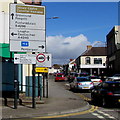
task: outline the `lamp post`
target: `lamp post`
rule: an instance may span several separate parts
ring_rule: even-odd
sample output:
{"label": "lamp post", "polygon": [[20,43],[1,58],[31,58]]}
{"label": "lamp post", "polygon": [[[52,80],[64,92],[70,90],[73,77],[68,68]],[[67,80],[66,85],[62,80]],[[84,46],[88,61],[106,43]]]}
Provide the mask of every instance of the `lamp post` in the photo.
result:
{"label": "lamp post", "polygon": [[52,16],[54,17],[46,18],[46,20],[49,19],[58,19],[60,17],[56,16]]}

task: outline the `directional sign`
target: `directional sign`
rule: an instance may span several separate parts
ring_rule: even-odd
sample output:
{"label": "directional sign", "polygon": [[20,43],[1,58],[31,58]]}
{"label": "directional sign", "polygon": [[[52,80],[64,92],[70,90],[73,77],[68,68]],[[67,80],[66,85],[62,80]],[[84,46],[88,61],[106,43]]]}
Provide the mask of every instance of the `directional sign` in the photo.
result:
{"label": "directional sign", "polygon": [[28,29],[30,30],[22,29],[24,30],[20,29],[10,29],[10,40],[20,40],[21,41],[26,40],[33,41],[31,40],[38,41],[45,41],[45,31],[43,30],[32,30]]}
{"label": "directional sign", "polygon": [[44,52],[45,50],[45,42],[31,41],[19,41],[15,40],[17,41],[10,41],[10,50],[12,51],[17,50],[19,52],[31,52],[29,51],[34,52],[38,52],[39,51]]}
{"label": "directional sign", "polygon": [[43,53],[39,53],[36,57],[37,62],[36,66],[39,67],[51,67],[51,63],[52,55],[51,54]]}
{"label": "directional sign", "polygon": [[14,64],[36,64],[36,55],[34,54],[14,54]]}
{"label": "directional sign", "polygon": [[18,29],[16,28],[20,29],[22,28],[26,29],[30,28],[28,29],[40,29],[45,30],[45,7],[43,6],[28,5],[20,4],[10,4],[10,27],[13,28]]}
{"label": "directional sign", "polygon": [[36,72],[43,73],[48,73],[48,68],[44,67],[36,67],[35,70]]}
{"label": "directional sign", "polygon": [[[10,51],[15,52],[45,52],[45,33],[45,7],[43,6],[28,5],[22,4],[10,4],[10,13],[9,17],[10,23],[9,29],[10,28],[9,38],[10,40]],[[44,41],[44,45],[43,43]]]}

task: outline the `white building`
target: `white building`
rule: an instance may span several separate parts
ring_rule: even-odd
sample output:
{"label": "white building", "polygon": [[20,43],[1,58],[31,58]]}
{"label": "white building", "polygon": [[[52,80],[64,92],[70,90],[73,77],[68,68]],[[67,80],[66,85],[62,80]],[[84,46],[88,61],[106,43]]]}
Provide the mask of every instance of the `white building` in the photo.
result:
{"label": "white building", "polygon": [[106,47],[97,47],[87,46],[87,50],[76,59],[77,68],[79,72],[88,72],[89,74],[100,75],[105,74],[106,70],[106,60],[107,56]]}

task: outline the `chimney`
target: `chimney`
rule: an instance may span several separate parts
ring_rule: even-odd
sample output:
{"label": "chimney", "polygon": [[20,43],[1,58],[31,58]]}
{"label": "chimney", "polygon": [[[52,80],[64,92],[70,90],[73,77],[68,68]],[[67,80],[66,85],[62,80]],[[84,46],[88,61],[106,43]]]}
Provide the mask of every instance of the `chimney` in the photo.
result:
{"label": "chimney", "polygon": [[87,50],[89,50],[93,47],[91,45],[87,45]]}

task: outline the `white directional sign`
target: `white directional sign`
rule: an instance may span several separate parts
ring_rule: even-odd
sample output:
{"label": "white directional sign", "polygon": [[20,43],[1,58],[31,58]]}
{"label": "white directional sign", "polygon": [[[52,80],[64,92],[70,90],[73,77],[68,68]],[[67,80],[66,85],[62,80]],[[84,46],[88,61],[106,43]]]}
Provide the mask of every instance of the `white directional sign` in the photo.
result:
{"label": "white directional sign", "polygon": [[29,29],[27,28],[32,29],[37,29],[35,30],[40,29],[45,30],[45,7],[43,6],[27,5],[21,4],[10,4],[10,25],[11,23],[10,27],[12,28],[16,28],[21,29],[19,28]]}
{"label": "white directional sign", "polygon": [[52,62],[51,64],[52,55],[51,54],[43,53],[39,53],[36,57],[37,62],[36,66],[39,67],[51,67],[51,66]]}
{"label": "white directional sign", "polygon": [[[10,21],[10,31],[9,35],[10,41],[10,51],[19,52],[17,51],[26,52],[45,52],[45,48],[44,50],[43,47],[38,47],[41,46],[42,46],[43,43],[40,42],[44,42],[44,49],[45,47],[45,7],[43,6],[28,5],[20,4],[10,4],[10,13],[9,17]],[[17,46],[12,46],[17,42],[18,40]],[[35,42],[34,46],[33,44],[32,46],[34,40]]]}
{"label": "white directional sign", "polygon": [[33,41],[31,40],[38,41],[45,41],[45,31],[39,30],[34,31],[36,30],[28,30],[22,29],[24,30],[20,29],[21,30],[17,29],[10,29],[10,39],[13,40],[17,40],[24,41],[22,40]]}
{"label": "white directional sign", "polygon": [[34,54],[14,54],[14,64],[36,64],[36,55]]}
{"label": "white directional sign", "polygon": [[39,51],[44,52],[45,50],[45,42],[39,42],[38,44],[38,41],[19,41],[15,40],[17,41],[10,41],[10,47],[11,51],[14,51],[16,48],[18,52],[27,52],[31,51],[32,52],[38,52]]}

